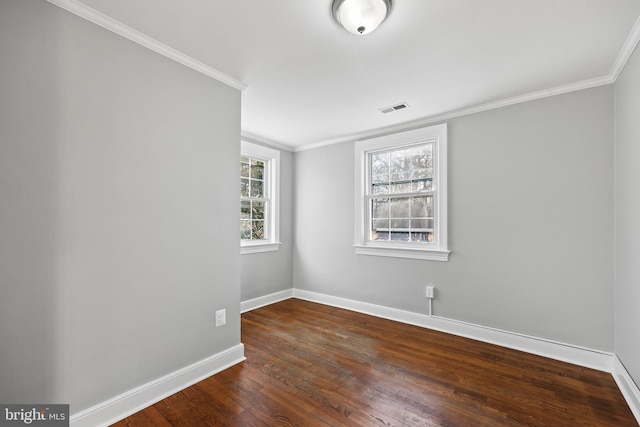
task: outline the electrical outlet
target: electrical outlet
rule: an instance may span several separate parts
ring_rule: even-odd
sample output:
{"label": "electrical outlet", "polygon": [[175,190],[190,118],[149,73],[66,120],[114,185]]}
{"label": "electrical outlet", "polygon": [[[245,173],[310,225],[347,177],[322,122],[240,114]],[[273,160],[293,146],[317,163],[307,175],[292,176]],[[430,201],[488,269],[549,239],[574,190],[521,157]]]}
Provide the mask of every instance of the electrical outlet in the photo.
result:
{"label": "electrical outlet", "polygon": [[219,327],[225,325],[226,323],[226,309],[222,309],[215,312],[215,327]]}
{"label": "electrical outlet", "polygon": [[432,285],[430,284],[426,286],[426,298],[434,299],[434,293],[435,287]]}

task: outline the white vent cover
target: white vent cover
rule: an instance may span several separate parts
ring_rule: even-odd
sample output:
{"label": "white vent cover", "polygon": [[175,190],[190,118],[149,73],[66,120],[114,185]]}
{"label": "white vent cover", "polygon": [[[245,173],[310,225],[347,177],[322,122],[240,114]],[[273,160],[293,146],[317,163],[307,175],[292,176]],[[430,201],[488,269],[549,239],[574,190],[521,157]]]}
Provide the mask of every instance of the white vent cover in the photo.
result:
{"label": "white vent cover", "polygon": [[388,113],[406,108],[408,107],[408,104],[404,103],[400,103],[398,104],[380,109],[378,110],[385,114]]}

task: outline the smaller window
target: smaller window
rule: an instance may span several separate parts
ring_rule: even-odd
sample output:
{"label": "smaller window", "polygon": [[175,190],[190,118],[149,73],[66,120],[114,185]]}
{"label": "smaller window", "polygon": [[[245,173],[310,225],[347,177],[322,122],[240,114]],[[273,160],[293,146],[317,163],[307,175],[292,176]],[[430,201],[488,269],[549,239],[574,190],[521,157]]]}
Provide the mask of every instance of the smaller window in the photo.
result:
{"label": "smaller window", "polygon": [[241,145],[240,170],[240,228],[241,254],[245,254],[278,250],[280,244],[279,239],[279,165],[280,155],[279,151],[248,142],[242,140]]}

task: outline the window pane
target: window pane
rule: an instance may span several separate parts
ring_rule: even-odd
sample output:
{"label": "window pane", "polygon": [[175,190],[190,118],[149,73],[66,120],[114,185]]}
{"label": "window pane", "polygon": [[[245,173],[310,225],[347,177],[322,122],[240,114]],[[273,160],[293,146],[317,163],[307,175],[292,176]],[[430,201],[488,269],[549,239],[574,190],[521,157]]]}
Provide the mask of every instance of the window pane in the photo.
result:
{"label": "window pane", "polygon": [[390,193],[394,194],[427,191],[432,191],[433,167],[432,153],[433,147],[432,142],[421,145],[382,153],[374,153],[370,155],[371,179],[371,194],[383,194]]}
{"label": "window pane", "polygon": [[264,219],[265,217],[265,202],[258,202],[254,201],[251,203],[252,207],[251,211],[252,215],[252,219],[256,220],[257,219]]}
{"label": "window pane", "polygon": [[407,179],[403,179],[397,181],[393,184],[389,186],[391,194],[392,193],[406,193],[411,192],[411,181]]}
{"label": "window pane", "polygon": [[260,220],[261,221],[252,221],[252,231],[251,238],[254,239],[264,239],[264,221]]}
{"label": "window pane", "polygon": [[251,180],[251,197],[263,197],[263,182],[261,181]]}
{"label": "window pane", "polygon": [[251,202],[249,201],[241,201],[241,219],[251,219]]}
{"label": "window pane", "polygon": [[416,149],[404,149],[390,152],[390,175],[392,183],[393,182],[410,180],[411,176],[411,152]]}
{"label": "window pane", "polygon": [[397,199],[390,199],[390,218],[409,218],[409,214],[410,198],[399,198]]}
{"label": "window pane", "polygon": [[390,239],[398,241],[408,241],[410,236],[409,219],[391,219],[390,222],[391,226],[391,230]]}
{"label": "window pane", "polygon": [[390,234],[390,240],[397,241],[409,241],[410,233],[408,232],[409,231],[405,232],[396,231],[392,229],[392,231]]}
{"label": "window pane", "polygon": [[412,219],[411,222],[411,227],[412,231],[419,232],[429,232],[433,230],[433,219]]}
{"label": "window pane", "polygon": [[250,189],[249,179],[241,178],[241,187],[240,189],[242,198],[243,197],[248,197],[249,195],[249,187]]}
{"label": "window pane", "polygon": [[378,153],[371,155],[371,174],[372,178],[371,182],[374,184],[381,183],[387,183],[389,180],[389,153]]}
{"label": "window pane", "polygon": [[390,228],[390,224],[388,219],[376,219],[372,221],[373,225],[373,231],[386,231]]}
{"label": "window pane", "polygon": [[[433,242],[433,195],[393,198],[383,198],[371,199],[371,219],[370,240],[410,241],[419,242]],[[404,164],[411,163],[410,167],[425,165],[430,161],[427,155],[431,152],[423,147],[410,150],[399,150],[399,154],[395,156],[398,168]],[[391,184],[395,191],[404,191],[411,192],[409,186],[418,187],[425,191],[430,190],[431,181],[426,178],[418,178],[399,183]],[[383,184],[372,185],[374,194],[381,189],[387,187]],[[372,161],[382,161],[379,159],[390,153],[384,153],[384,155],[372,155]],[[423,168],[424,173],[431,173],[431,168]],[[399,171],[397,176],[405,172]]]}
{"label": "window pane", "polygon": [[389,233],[390,225],[388,219],[377,219],[372,221],[371,240],[389,240]]}
{"label": "window pane", "polygon": [[249,159],[245,158],[242,158],[241,161],[240,167],[241,177],[249,177],[250,166],[249,165]]}
{"label": "window pane", "polygon": [[433,242],[433,229],[434,225],[433,214],[433,196],[429,196],[373,199],[371,201],[371,219],[370,240],[410,241],[419,242]]}
{"label": "window pane", "polygon": [[433,240],[433,232],[412,232],[411,235],[411,241],[418,242],[432,242]]}
{"label": "window pane", "polygon": [[432,182],[431,178],[424,178],[422,179],[417,179],[412,181],[411,190],[413,192],[431,191],[432,189]]}
{"label": "window pane", "polygon": [[390,233],[387,231],[378,231],[372,233],[371,240],[386,241],[388,241],[390,237]]}
{"label": "window pane", "polygon": [[374,195],[383,194],[387,194],[389,191],[389,186],[384,184],[373,184],[372,187],[372,194]]}
{"label": "window pane", "polygon": [[241,223],[240,237],[242,240],[246,240],[251,239],[251,221],[249,220],[242,220]]}
{"label": "window pane", "polygon": [[389,218],[389,199],[373,199],[372,202],[372,218]]}
{"label": "window pane", "polygon": [[433,217],[433,196],[427,196],[425,197],[416,197],[411,199],[411,218],[418,218]]}
{"label": "window pane", "polygon": [[393,232],[408,232],[409,230],[409,226],[410,220],[408,219],[392,219],[390,220],[391,224],[391,227]]}
{"label": "window pane", "polygon": [[260,161],[252,160],[251,169],[251,178],[256,179],[262,180],[264,176],[264,162]]}
{"label": "window pane", "polygon": [[433,242],[434,232],[433,234],[434,223],[433,219],[411,219],[411,241],[428,242]]}
{"label": "window pane", "polygon": [[410,154],[412,167],[412,179],[416,179],[428,177],[432,177],[432,167],[433,169],[432,160],[432,144],[430,143],[414,148]]}

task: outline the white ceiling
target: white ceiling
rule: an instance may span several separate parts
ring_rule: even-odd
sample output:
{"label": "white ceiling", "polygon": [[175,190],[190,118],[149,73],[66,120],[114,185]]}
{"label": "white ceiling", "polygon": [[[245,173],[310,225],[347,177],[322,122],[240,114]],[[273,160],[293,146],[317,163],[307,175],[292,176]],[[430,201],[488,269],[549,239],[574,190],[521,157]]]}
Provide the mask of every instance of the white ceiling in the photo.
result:
{"label": "white ceiling", "polygon": [[[447,114],[525,95],[562,91],[610,82],[621,53],[633,46],[638,31],[633,29],[640,13],[640,0],[395,0],[390,17],[373,33],[360,37],[351,35],[337,25],[330,13],[332,0],[81,0],[84,4],[247,85],[242,96],[242,132],[255,139],[287,145],[296,149],[347,140],[413,123],[425,122]],[[378,109],[405,101],[410,108],[383,115]]]}

